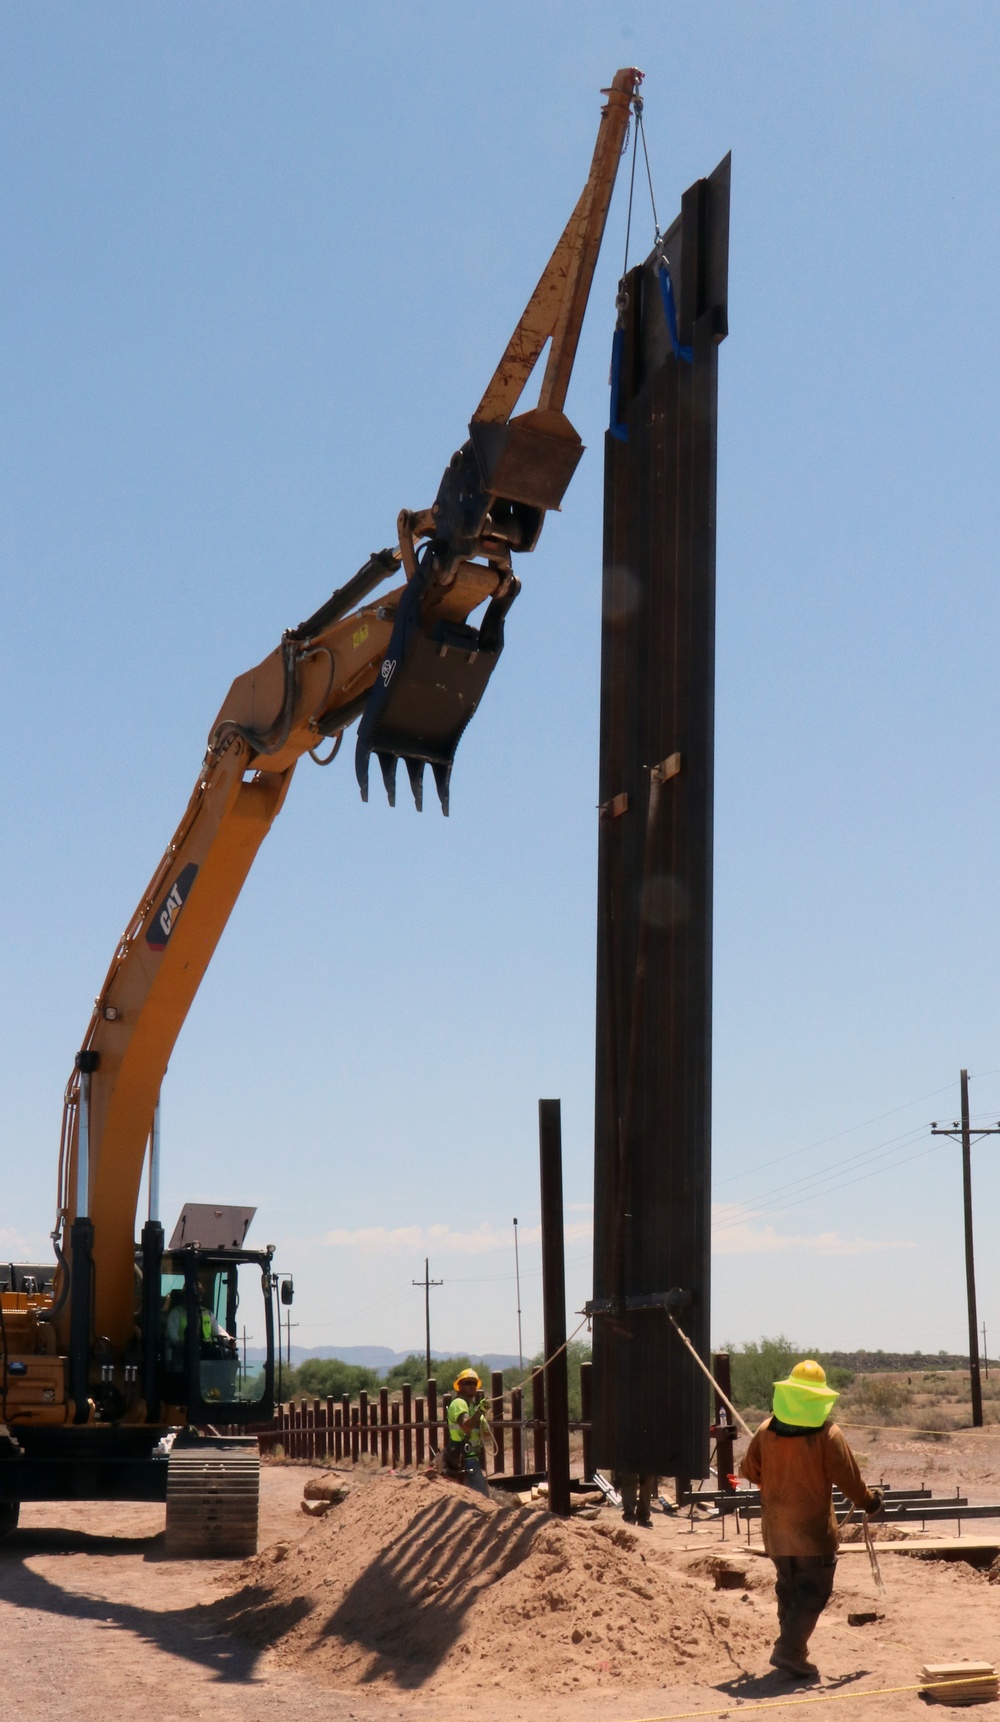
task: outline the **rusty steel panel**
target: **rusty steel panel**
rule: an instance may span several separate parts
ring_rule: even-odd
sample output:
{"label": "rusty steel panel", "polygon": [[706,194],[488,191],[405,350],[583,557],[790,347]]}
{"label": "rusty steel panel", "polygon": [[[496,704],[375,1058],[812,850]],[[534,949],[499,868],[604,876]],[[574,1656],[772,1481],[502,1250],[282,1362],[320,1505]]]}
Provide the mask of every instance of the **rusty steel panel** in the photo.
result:
{"label": "rusty steel panel", "polygon": [[[593,1464],[686,1479],[708,1474],[708,1386],[673,1332],[664,1306],[635,1304],[680,1291],[673,1313],[705,1360],[709,1355],[712,868],[716,473],[718,346],[727,333],[729,158],[688,190],[661,250],[629,274],[622,332],[616,341],[615,425],[606,440],[601,719],[595,1158]],[[665,261],[677,311],[672,339]]]}

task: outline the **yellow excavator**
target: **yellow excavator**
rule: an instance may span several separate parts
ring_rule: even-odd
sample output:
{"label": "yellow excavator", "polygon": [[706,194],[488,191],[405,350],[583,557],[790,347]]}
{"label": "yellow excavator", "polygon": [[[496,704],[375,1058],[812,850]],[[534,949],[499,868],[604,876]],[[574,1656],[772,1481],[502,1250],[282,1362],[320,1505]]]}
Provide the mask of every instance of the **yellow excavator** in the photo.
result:
{"label": "yellow excavator", "polygon": [[[278,813],[303,754],[328,764],[357,720],[356,772],[366,800],[373,754],[393,802],[397,764],[402,759],[419,810],[427,764],[446,814],[454,754],[502,652],[506,617],[520,589],[513,558],[534,549],[547,511],[559,507],[583,448],[563,408],[609,205],[642,75],[621,69],[608,89],[587,184],[429,507],[398,514],[396,546],[377,553],[261,663],[235,680],[211,728],[204,760],[186,811],[114,953],[66,1091],[59,1161],[53,1267],[14,1264],[0,1273],[0,1535],[14,1530],[21,1501],[103,1498],[167,1502],[167,1551],[179,1555],[243,1555],[256,1549],[259,1475],[256,1440],[230,1432],[273,1413],[274,1250],[247,1248],[248,1208],[188,1206],[167,1244],[159,1213],[159,1091],[175,1041],[259,847]],[[250,1380],[236,1354],[237,1310],[242,1324],[262,1322],[267,1338],[265,1367]],[[550,345],[537,407],[516,414],[523,389],[547,341]],[[148,1162],[149,1215],[136,1241],[137,1208]],[[468,618],[485,603],[478,627]]]}

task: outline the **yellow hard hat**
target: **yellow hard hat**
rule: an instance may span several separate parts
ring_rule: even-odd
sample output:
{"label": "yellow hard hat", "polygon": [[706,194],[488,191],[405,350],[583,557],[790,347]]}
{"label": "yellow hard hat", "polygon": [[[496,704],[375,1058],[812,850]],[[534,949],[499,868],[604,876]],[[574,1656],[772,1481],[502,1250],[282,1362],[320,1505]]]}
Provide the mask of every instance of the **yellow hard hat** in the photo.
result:
{"label": "yellow hard hat", "polygon": [[790,1372],[790,1379],[821,1387],[826,1387],[826,1376],[825,1371],[819,1363],[812,1359],[806,1359],[796,1364]]}
{"label": "yellow hard hat", "polygon": [[460,1392],[462,1382],[473,1381],[478,1392],[482,1389],[482,1383],[476,1371],[470,1367],[459,1374],[452,1385],[455,1392]]}
{"label": "yellow hard hat", "polygon": [[825,1371],[819,1363],[811,1358],[796,1363],[784,1381],[775,1383],[772,1407],[775,1417],[782,1423],[797,1427],[818,1428],[825,1422],[839,1394],[827,1387]]}

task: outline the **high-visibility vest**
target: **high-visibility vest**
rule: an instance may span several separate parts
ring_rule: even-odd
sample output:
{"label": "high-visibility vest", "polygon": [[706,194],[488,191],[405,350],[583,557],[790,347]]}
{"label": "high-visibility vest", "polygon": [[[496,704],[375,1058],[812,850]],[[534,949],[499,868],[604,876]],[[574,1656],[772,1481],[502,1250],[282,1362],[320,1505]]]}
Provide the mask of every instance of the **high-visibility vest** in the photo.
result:
{"label": "high-visibility vest", "polygon": [[467,1401],[459,1396],[450,1402],[447,1412],[449,1440],[453,1443],[464,1443],[467,1439],[474,1448],[482,1445],[482,1436],[480,1427],[476,1426],[468,1437],[461,1429],[459,1419],[470,1414],[470,1407]]}
{"label": "high-visibility vest", "polygon": [[[201,1336],[203,1341],[210,1342],[213,1337],[211,1312],[202,1305],[200,1312]],[[186,1310],[182,1310],[178,1326],[179,1330],[178,1338],[183,1339],[186,1334],[187,1326],[187,1315]]]}

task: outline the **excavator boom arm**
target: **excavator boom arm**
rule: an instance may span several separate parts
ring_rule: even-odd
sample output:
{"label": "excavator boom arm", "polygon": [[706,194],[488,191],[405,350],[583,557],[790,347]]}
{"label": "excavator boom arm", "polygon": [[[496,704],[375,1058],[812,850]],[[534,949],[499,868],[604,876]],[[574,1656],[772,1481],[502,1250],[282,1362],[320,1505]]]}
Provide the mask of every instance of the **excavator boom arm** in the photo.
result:
{"label": "excavator boom arm", "polygon": [[[187,810],[116,950],[67,1089],[60,1163],[56,1243],[74,1294],[57,1297],[54,1316],[61,1349],[80,1357],[80,1319],[121,1359],[134,1338],[135,1218],[145,1156],[162,1079],[178,1034],[261,843],[280,809],[300,757],[317,751],[329,737],[335,752],[346,728],[360,717],[356,771],[366,796],[369,757],[376,754],[392,800],[397,759],[404,759],[419,808],[425,764],[431,765],[445,812],[453,754],[503,647],[504,618],[519,589],[511,554],[534,548],[547,508],[557,507],[583,447],[562,410],[633,98],[642,74],[629,68],[617,73],[608,96],[586,187],[470,425],[470,439],[450,460],[433,507],[399,517],[399,546],[379,553],[263,661],[234,682],[210,732],[207,754]],[[546,340],[552,341],[539,407],[512,420],[511,415]],[[90,1279],[72,1274],[73,1223],[87,1221]],[[486,602],[486,614],[477,629],[467,619]],[[403,583],[375,594],[401,572]]]}

